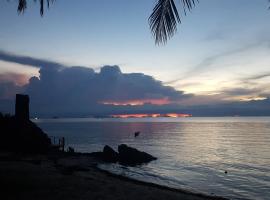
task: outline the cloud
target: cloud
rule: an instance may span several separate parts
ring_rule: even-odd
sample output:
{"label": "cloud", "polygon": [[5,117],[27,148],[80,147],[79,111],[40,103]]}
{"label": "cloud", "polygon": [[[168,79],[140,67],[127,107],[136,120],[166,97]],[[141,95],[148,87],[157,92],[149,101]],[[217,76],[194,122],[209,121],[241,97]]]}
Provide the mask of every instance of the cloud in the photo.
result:
{"label": "cloud", "polygon": [[234,55],[240,54],[244,52],[247,52],[256,48],[263,46],[270,50],[269,46],[270,44],[270,40],[267,38],[263,37],[254,42],[242,45],[235,48],[230,49],[226,51],[214,54],[204,58],[202,61],[197,64],[193,66],[191,66],[189,71],[184,74],[179,75],[178,78],[166,82],[166,84],[174,84],[182,80],[188,79],[193,76],[203,72],[207,71],[216,66],[215,64],[222,59],[227,58]]}
{"label": "cloud", "polygon": [[61,64],[56,62],[50,61],[44,59],[40,59],[27,56],[23,56],[14,54],[1,50],[0,51],[0,60],[8,62],[11,62],[24,65],[27,65],[39,68],[43,67],[60,68],[64,67],[65,66]]}
{"label": "cloud", "polygon": [[16,93],[19,93],[23,91],[24,89],[23,87],[19,86],[14,83],[10,81],[6,81],[8,82],[0,82],[0,99],[13,99]]}
{"label": "cloud", "polygon": [[256,88],[233,88],[231,89],[223,90],[222,93],[227,95],[228,96],[235,96],[250,95],[256,94],[262,91],[260,90],[262,89]]}
{"label": "cloud", "polygon": [[24,80],[28,78],[22,74],[16,73],[6,73],[0,75],[0,80],[1,84],[0,91],[0,99],[13,99],[15,94],[19,92],[23,92],[29,94],[31,99],[31,109],[37,113],[79,113],[83,112],[92,113],[97,113],[102,112],[107,109],[109,113],[116,105],[120,106],[137,105],[164,105],[178,102],[191,96],[168,86],[164,86],[162,82],[142,73],[122,73],[118,66],[104,66],[100,68],[100,72],[95,72],[94,69],[80,66],[68,67],[56,62],[31,57],[12,54],[4,51],[0,51],[0,60],[25,65],[33,66],[39,68],[39,77],[31,77],[25,86],[19,86],[28,81]]}
{"label": "cloud", "polygon": [[265,78],[270,77],[270,72],[266,72],[262,73],[250,76],[243,79],[245,81],[250,81],[257,80]]}
{"label": "cloud", "polygon": [[19,73],[7,72],[8,73],[4,73],[0,74],[0,83],[9,82],[15,83],[17,85],[21,85],[21,86],[27,83],[29,78],[30,77],[24,74]]}
{"label": "cloud", "polygon": [[122,73],[118,66],[105,66],[101,68],[100,72],[95,72],[93,69],[84,67],[71,67],[59,69],[53,68],[41,68],[39,72],[40,76],[31,78],[26,86],[25,93],[29,94],[31,99],[31,105],[34,110],[39,113],[64,113],[84,112],[91,113],[100,113],[105,112],[105,108],[115,109],[115,105],[121,106],[122,105],[143,105],[147,104],[160,105],[175,103],[191,96],[185,94],[181,91],[178,91],[171,87],[162,85],[162,82],[142,73]]}
{"label": "cloud", "polygon": [[124,113],[165,113],[169,112],[190,113],[196,116],[215,116],[252,115],[257,115],[270,114],[269,103],[268,99],[261,101],[237,102],[221,100],[222,97],[253,95],[258,89],[237,88],[224,90],[220,95],[204,96],[185,95],[182,91],[178,91],[171,87],[165,86],[159,81],[150,76],[140,73],[123,73],[118,66],[103,66],[99,72],[95,72],[93,69],[84,67],[75,67],[59,69],[49,68],[42,68],[40,71],[40,76],[31,78],[25,90],[31,97],[31,108],[38,114],[42,113],[50,116],[57,115],[66,115],[70,116],[119,114]]}
{"label": "cloud", "polygon": [[[130,113],[164,113],[171,112],[190,113],[196,116],[212,116],[235,115],[259,115],[270,114],[270,105],[268,95],[260,88],[251,87],[249,88],[241,88],[223,89],[219,94],[202,96],[186,94],[169,86],[165,86],[161,81],[155,79],[151,76],[141,73],[123,73],[118,66],[102,66],[98,72],[91,68],[78,66],[70,67],[64,67],[60,64],[35,58],[26,59],[20,55],[7,60],[22,64],[30,65],[43,64],[40,68],[38,77],[31,77],[25,86],[19,84],[24,82],[26,77],[22,74],[11,73],[0,75],[0,110],[5,112],[13,107],[14,103],[14,97],[16,93],[25,93],[30,95],[30,102],[32,115],[36,116],[79,116],[100,115]],[[225,101],[227,97],[249,96],[263,94],[266,100],[243,102],[233,102],[233,99]],[[267,73],[248,78],[263,78]],[[46,64],[53,67],[48,67]]]}

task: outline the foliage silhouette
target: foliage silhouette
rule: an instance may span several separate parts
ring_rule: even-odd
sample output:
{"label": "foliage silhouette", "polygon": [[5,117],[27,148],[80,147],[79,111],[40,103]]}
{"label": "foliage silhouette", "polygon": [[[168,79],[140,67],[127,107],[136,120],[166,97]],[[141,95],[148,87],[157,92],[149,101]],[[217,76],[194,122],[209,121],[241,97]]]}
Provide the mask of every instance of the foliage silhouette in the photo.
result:
{"label": "foliage silhouette", "polygon": [[[155,39],[156,44],[165,44],[167,41],[169,39],[176,33],[177,29],[177,24],[181,22],[180,15],[174,0],[159,0],[154,8],[152,13],[149,18],[149,22],[150,28]],[[190,11],[195,6],[195,2],[199,2],[196,0],[181,0],[180,2],[183,9],[185,16],[187,10]]]}
{"label": "foliage silhouette", "polygon": [[0,152],[5,152],[28,153],[47,153],[51,145],[51,142],[48,136],[37,126],[29,120],[22,120],[18,119],[14,116],[8,115],[4,115],[0,112]]}
{"label": "foliage silhouette", "polygon": [[[149,18],[149,23],[151,31],[155,39],[155,43],[158,44],[165,44],[169,38],[170,38],[176,33],[177,29],[177,23],[181,23],[180,16],[178,12],[178,9],[175,2],[177,0],[158,0],[154,8],[152,13]],[[198,2],[198,0],[180,0],[180,3],[183,9],[185,16],[187,10],[189,11],[195,6],[195,2]],[[18,0],[18,13],[22,13],[26,10],[27,6],[27,2],[30,0]],[[40,6],[40,15],[43,16],[44,12],[44,5],[46,2],[49,9],[50,5],[56,0],[39,0]],[[32,0],[35,2],[38,0]]]}
{"label": "foliage silhouette", "polygon": [[[177,31],[177,26],[181,21],[180,17],[179,8],[181,8],[185,16],[187,11],[191,11],[200,0],[157,0],[157,2],[153,9],[153,11],[148,20],[149,20],[150,29],[157,45],[161,44],[165,44]],[[40,15],[43,16],[45,3],[46,2],[48,9],[52,3],[57,0],[39,0],[40,6]],[[23,13],[27,7],[27,2],[31,0],[18,0],[18,9],[17,9],[19,13]],[[38,0],[32,0],[35,2]],[[177,5],[178,2],[178,7]]]}
{"label": "foliage silhouette", "polygon": [[[46,3],[48,8],[50,7],[50,5],[56,0],[39,0],[40,6],[40,15],[43,16],[44,12],[45,3]],[[19,13],[23,13],[27,7],[27,2],[29,1],[25,0],[18,0],[18,6],[17,10]],[[35,2],[38,0],[32,0]]]}

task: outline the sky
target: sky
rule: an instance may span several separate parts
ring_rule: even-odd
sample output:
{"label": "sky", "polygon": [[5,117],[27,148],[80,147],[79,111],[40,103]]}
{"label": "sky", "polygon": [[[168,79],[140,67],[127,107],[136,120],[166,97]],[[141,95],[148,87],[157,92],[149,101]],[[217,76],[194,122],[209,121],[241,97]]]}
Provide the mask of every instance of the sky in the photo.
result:
{"label": "sky", "polygon": [[155,4],[156,0],[90,0],[57,0],[41,18],[39,14],[39,5],[31,2],[24,14],[18,15],[17,10],[17,1],[0,1],[0,112],[12,112],[13,108],[14,95],[19,92],[30,94],[32,113],[39,115],[45,114],[49,115],[60,114],[70,115],[77,114],[106,114],[144,112],[188,112],[195,115],[270,115],[270,109],[269,96],[270,92],[270,28],[269,23],[270,17],[269,2],[265,0],[201,0],[187,17],[182,14],[182,23],[178,28],[176,35],[165,45],[156,46],[149,29],[148,18]]}

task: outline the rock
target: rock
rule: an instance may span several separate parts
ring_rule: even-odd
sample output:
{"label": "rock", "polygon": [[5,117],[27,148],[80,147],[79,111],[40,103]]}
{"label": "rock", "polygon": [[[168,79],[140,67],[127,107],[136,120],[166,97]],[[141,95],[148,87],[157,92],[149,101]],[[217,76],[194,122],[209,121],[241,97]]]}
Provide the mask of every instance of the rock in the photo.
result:
{"label": "rock", "polygon": [[140,151],[134,148],[128,146],[124,144],[122,144],[118,146],[119,157],[119,161],[121,164],[128,165],[139,165],[145,163],[147,163],[153,160],[156,160],[157,158],[145,152]]}
{"label": "rock", "polygon": [[106,145],[105,147],[104,145],[103,152],[102,156],[104,161],[109,162],[117,162],[119,160],[119,156],[117,152],[113,150],[110,146]]}

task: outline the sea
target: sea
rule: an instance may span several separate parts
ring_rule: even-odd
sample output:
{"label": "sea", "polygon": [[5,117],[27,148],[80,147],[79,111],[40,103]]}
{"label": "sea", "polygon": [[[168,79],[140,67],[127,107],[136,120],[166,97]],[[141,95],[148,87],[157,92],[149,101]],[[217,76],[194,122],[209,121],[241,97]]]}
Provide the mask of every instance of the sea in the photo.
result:
{"label": "sea", "polygon": [[[230,199],[240,199],[265,200],[270,199],[270,117],[188,117],[186,118],[129,118],[125,119],[113,118],[83,118],[51,119],[40,119],[32,120],[39,126],[50,136],[62,137],[66,138],[67,146],[73,147],[75,151],[86,152],[101,151],[105,145],[109,145],[117,150],[118,145],[125,144],[146,152],[158,158],[157,160],[141,166],[131,167],[123,166],[119,164],[100,164],[99,167],[108,171],[135,179],[158,184],[174,188],[184,189],[194,192],[226,197]],[[134,132],[140,131],[140,135],[135,138]]]}

